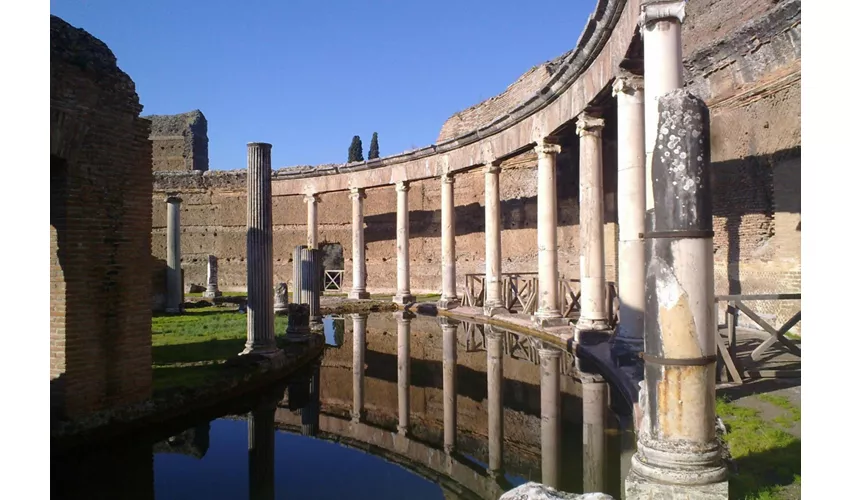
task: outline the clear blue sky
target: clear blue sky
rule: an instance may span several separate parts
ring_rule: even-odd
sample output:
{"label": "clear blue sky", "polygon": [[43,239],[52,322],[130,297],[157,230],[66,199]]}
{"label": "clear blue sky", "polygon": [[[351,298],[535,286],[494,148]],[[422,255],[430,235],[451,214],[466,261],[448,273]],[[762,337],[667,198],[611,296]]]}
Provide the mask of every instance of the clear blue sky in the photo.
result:
{"label": "clear blue sky", "polygon": [[531,3],[506,0],[353,1],[279,0],[275,1],[167,0],[51,0],[51,13],[103,40],[117,56],[119,67],[132,77],[144,108],[143,114],[175,114],[199,108],[207,118],[211,169],[230,169],[246,167],[246,143],[254,141],[271,142],[273,167],[345,162],[352,135],[360,135],[366,155],[373,130],[378,132],[382,157],[434,143],[444,121],[452,114],[500,93],[528,69],[573,48],[597,0],[537,0]]}

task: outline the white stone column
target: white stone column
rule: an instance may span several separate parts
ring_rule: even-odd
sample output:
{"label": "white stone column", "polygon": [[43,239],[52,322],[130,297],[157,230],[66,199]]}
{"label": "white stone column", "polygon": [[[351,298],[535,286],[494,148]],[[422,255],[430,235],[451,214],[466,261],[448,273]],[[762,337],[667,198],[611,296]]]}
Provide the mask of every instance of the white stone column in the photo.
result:
{"label": "white stone column", "polygon": [[405,311],[394,312],[397,320],[397,337],[398,341],[397,348],[398,372],[398,398],[399,414],[398,427],[397,431],[399,435],[406,436],[409,428],[410,403],[409,399],[410,383],[410,326],[412,314]]}
{"label": "white stone column", "polygon": [[365,376],[364,371],[366,344],[366,328],[367,314],[354,313],[350,315],[353,325],[353,358],[352,365],[353,387],[352,422],[357,423],[360,421],[364,406],[364,396]]}
{"label": "white stone column", "polygon": [[401,305],[413,303],[415,299],[411,294],[410,290],[409,257],[409,213],[408,200],[409,182],[396,182],[397,202],[397,239],[396,243],[397,251],[397,293],[393,298],[393,302]]}
{"label": "white stone column", "polygon": [[[681,26],[685,16],[685,0],[673,1],[645,1],[641,7],[640,23],[644,50],[644,83],[646,104],[645,109],[645,140],[646,166],[651,165],[658,124],[658,98],[670,91],[684,86],[684,75],[681,32]],[[646,205],[650,208],[654,206],[650,168],[646,168],[645,181]]]}
{"label": "white stone column", "polygon": [[644,142],[644,98],[642,77],[625,73],[616,79],[613,88],[613,95],[617,98],[618,191],[617,196],[619,241],[618,260],[618,279],[619,319],[614,340],[613,352],[617,355],[635,355],[643,350],[643,332],[645,289],[645,252],[642,237],[646,207],[645,192],[646,176]]}
{"label": "white stone column", "polygon": [[216,255],[209,254],[208,257],[207,282],[207,288],[203,294],[204,297],[211,298],[220,297],[222,294],[218,287],[218,263]]}
{"label": "white stone column", "polygon": [[487,379],[488,437],[489,445],[488,449],[489,467],[489,472],[494,475],[498,475],[502,472],[503,450],[503,424],[504,414],[502,394],[502,378],[503,372],[502,365],[503,343],[504,333],[488,325],[484,325],[485,330],[487,349]]}
{"label": "white stone column", "polygon": [[443,404],[444,416],[443,420],[444,438],[444,449],[448,454],[455,450],[456,443],[456,427],[457,405],[456,370],[457,362],[457,332],[458,326],[456,322],[444,316],[439,316],[443,337]]}
{"label": "white stone column", "polygon": [[557,228],[558,218],[556,180],[556,155],[562,150],[558,144],[541,143],[535,149],[538,156],[537,225],[538,269],[538,308],[535,314],[536,323],[546,326],[562,323],[564,319],[560,309],[558,259]]}
{"label": "white stone column", "polygon": [[364,214],[363,201],[366,197],[365,190],[357,188],[350,188],[350,195],[352,202],[352,288],[349,294],[349,298],[354,299],[367,299],[371,296],[366,290],[365,238],[364,237]]}
{"label": "white stone column", "polygon": [[442,294],[437,306],[442,309],[450,309],[459,305],[456,287],[455,227],[454,186],[454,176],[446,174],[442,176],[441,203],[442,269]]}
{"label": "white stone column", "polygon": [[183,295],[182,282],[181,253],[181,240],[180,207],[182,200],[178,195],[170,195],[166,198],[167,208],[167,251],[166,262],[167,266],[166,281],[166,302],[165,313],[180,313],[182,309],[182,299]]}
{"label": "white stone column", "polygon": [[580,208],[580,269],[581,291],[581,314],[576,326],[576,336],[583,330],[605,330],[610,327],[606,307],[606,285],[604,259],[604,224],[602,139],[601,135],[605,120],[585,112],[580,115],[576,124],[576,131],[580,138],[579,200]]}
{"label": "white stone column", "polygon": [[491,316],[499,314],[509,314],[505,306],[502,294],[501,255],[501,218],[499,184],[499,175],[502,168],[490,162],[484,167],[485,182],[485,291],[484,314]]}
{"label": "white stone column", "polygon": [[318,239],[319,235],[318,226],[318,204],[321,200],[317,193],[310,193],[305,195],[304,201],[307,205],[307,245],[308,249],[318,249]]}
{"label": "white stone column", "polygon": [[562,350],[545,344],[539,341],[535,341],[540,360],[541,434],[542,483],[560,490],[561,446],[561,396],[560,383],[561,375],[560,366],[562,354]]}
{"label": "white stone column", "polygon": [[605,488],[605,450],[605,422],[606,410],[608,405],[607,384],[603,378],[596,374],[585,374],[580,374],[582,393],[583,449],[583,485],[585,493],[602,492]]}

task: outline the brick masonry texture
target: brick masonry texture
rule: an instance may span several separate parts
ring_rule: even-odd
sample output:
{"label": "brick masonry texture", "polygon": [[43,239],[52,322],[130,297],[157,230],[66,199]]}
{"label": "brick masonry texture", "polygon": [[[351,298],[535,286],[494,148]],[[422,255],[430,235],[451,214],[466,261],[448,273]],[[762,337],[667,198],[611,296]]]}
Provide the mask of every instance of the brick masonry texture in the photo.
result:
{"label": "brick masonry texture", "polygon": [[150,285],[149,275],[152,177],[149,121],[138,117],[142,109],[132,80],[118,68],[115,56],[101,41],[51,15],[51,410],[70,418],[149,398],[152,383]]}
{"label": "brick masonry texture", "polygon": [[174,115],[152,115],[143,117],[151,121],[152,163],[154,171],[173,171],[186,170],[207,171],[209,167],[207,127],[207,121],[200,109],[185,113]]}

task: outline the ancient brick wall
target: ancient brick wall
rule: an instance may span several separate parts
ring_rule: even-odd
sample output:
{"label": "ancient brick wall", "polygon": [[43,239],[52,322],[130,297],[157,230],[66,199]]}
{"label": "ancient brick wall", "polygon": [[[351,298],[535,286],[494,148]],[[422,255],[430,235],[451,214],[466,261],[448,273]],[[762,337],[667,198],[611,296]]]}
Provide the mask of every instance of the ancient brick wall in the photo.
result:
{"label": "ancient brick wall", "polygon": [[149,121],[138,117],[142,108],[131,79],[117,67],[115,56],[101,41],[51,15],[51,393],[51,409],[58,414],[73,417],[117,405],[139,401],[149,396],[152,386],[150,284],[148,266],[150,259],[151,210],[150,201],[152,180]]}
{"label": "ancient brick wall", "polygon": [[209,167],[207,127],[207,121],[201,110],[194,110],[189,112],[175,115],[152,115],[144,117],[151,121],[152,167],[154,171],[173,171],[188,170],[207,171]]}

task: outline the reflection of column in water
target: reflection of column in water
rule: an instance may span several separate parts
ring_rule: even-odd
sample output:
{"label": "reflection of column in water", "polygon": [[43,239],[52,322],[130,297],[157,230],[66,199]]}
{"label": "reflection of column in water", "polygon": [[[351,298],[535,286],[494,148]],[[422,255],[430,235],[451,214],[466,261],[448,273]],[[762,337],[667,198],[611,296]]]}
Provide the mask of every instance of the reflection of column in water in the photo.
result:
{"label": "reflection of column in water", "polygon": [[597,375],[581,373],[583,420],[583,476],[585,492],[600,492],[604,490],[605,464],[605,416],[607,404],[607,385],[603,378]]}
{"label": "reflection of column in water", "polygon": [[274,420],[276,404],[266,402],[257,407],[249,414],[248,423],[249,445],[249,499],[254,500],[274,499],[274,439],[275,435]]}
{"label": "reflection of column in water", "polygon": [[409,423],[409,415],[410,409],[409,402],[410,372],[409,368],[410,358],[410,326],[412,315],[406,312],[396,312],[397,326],[398,350],[397,354],[398,362],[398,400],[399,408],[398,433],[403,436],[407,434]]}
{"label": "reflection of column in water", "polygon": [[352,364],[353,386],[353,392],[352,421],[356,423],[360,421],[361,415],[364,404],[364,365],[366,345],[366,314],[351,314],[353,325],[353,360]]}
{"label": "reflection of column in water", "polygon": [[320,398],[319,392],[320,388],[320,364],[317,363],[310,367],[309,394],[307,404],[301,412],[302,426],[302,435],[313,436],[317,435],[319,424]]}
{"label": "reflection of column in water", "polygon": [[496,474],[501,473],[503,453],[502,447],[503,443],[503,417],[502,394],[502,356],[503,332],[496,330],[489,325],[485,325],[485,330],[487,346],[488,416],[489,464],[490,472]]}
{"label": "reflection of column in water", "polygon": [[456,349],[457,343],[456,338],[458,325],[446,317],[439,317],[443,334],[443,397],[444,419],[443,423],[444,431],[444,448],[447,453],[451,453],[455,449],[456,435],[456,414],[457,410],[456,375],[457,354]]}
{"label": "reflection of column in water", "polygon": [[542,480],[543,484],[559,489],[559,475],[561,464],[561,417],[560,365],[562,350],[547,346],[540,341],[535,342],[540,359],[541,434]]}

